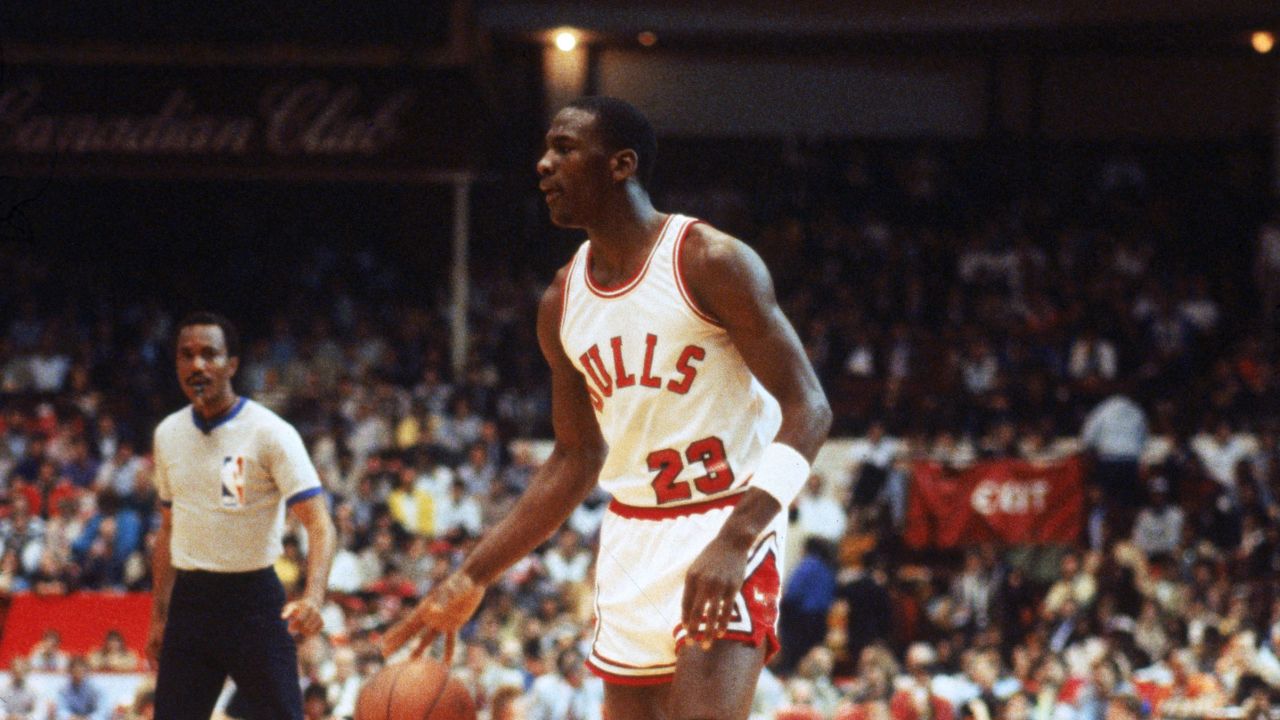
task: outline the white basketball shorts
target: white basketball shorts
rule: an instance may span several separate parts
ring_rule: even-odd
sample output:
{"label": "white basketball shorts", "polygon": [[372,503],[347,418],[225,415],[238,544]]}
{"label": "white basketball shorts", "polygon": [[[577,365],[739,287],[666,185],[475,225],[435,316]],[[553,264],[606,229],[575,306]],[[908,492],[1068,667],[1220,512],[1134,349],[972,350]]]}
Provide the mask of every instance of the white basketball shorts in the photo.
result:
{"label": "white basketball shorts", "polygon": [[[681,624],[681,606],[687,568],[719,531],[741,497],[740,493],[695,504],[675,507],[635,507],[612,501],[602,523],[596,578],[596,631],[586,666],[607,682],[643,686],[671,681],[675,669],[677,653],[687,634]],[[769,658],[779,649],[776,631],[781,575],[781,548],[785,547],[786,513],[781,511],[750,552],[743,586],[738,595],[725,638],[757,646],[765,644]]]}

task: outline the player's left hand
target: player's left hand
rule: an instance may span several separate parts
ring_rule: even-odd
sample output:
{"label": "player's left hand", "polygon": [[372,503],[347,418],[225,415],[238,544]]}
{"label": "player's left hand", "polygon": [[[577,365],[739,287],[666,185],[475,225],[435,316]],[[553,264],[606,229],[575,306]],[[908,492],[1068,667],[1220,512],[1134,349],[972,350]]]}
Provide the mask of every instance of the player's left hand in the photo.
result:
{"label": "player's left hand", "polygon": [[306,598],[301,598],[285,605],[280,618],[287,620],[289,632],[296,636],[307,637],[319,632],[323,625],[323,620],[321,616],[319,606],[311,600]]}
{"label": "player's left hand", "polygon": [[713,641],[724,636],[733,615],[735,602],[744,581],[748,553],[718,538],[710,543],[694,561],[687,572],[682,602],[682,623],[687,634],[687,642],[699,644],[703,649],[709,649]]}

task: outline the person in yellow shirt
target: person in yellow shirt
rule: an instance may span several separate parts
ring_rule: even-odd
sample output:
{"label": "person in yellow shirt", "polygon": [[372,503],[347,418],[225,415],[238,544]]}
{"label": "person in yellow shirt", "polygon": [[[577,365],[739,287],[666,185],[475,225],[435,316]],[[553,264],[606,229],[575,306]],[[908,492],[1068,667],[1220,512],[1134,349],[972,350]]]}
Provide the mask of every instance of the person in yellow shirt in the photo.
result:
{"label": "person in yellow shirt", "polygon": [[287,596],[293,596],[300,589],[304,574],[303,565],[305,563],[297,537],[287,534],[282,541],[283,552],[273,565],[281,584],[285,590]]}
{"label": "person in yellow shirt", "polygon": [[416,472],[411,466],[400,470],[397,487],[388,496],[388,506],[394,520],[407,532],[413,535],[432,537],[434,533],[434,501],[431,493],[415,485]]}

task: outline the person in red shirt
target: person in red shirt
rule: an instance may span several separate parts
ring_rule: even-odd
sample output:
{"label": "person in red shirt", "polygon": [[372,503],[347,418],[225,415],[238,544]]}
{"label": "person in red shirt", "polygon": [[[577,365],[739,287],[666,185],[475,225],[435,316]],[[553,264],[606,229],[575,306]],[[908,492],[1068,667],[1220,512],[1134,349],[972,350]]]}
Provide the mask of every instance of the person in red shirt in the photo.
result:
{"label": "person in red shirt", "polygon": [[928,643],[914,643],[907,650],[905,671],[895,684],[895,690],[890,700],[890,715],[893,720],[953,720],[954,710],[948,700],[932,693],[930,671],[937,660],[936,652]]}

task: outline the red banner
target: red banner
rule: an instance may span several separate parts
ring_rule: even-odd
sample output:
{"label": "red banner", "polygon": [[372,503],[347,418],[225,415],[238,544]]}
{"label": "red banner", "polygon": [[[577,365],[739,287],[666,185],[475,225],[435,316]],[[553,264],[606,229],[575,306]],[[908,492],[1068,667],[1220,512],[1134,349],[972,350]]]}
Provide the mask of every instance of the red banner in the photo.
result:
{"label": "red banner", "polygon": [[0,639],[0,667],[7,667],[14,656],[29,654],[46,629],[54,629],[60,632],[63,650],[70,654],[84,654],[101,646],[107,630],[118,629],[125,639],[126,645],[142,655],[148,635],[151,606],[151,593],[76,592],[63,596],[41,596],[30,593],[20,593],[13,596]]}
{"label": "red banner", "polygon": [[1078,458],[1073,457],[1053,464],[1038,464],[1017,460],[1003,460],[982,462],[960,471],[950,471],[934,462],[919,462],[914,465],[903,540],[913,549],[950,549],[979,543],[1022,544],[1072,543],[1079,539],[1084,515],[1084,499],[1081,464]]}

